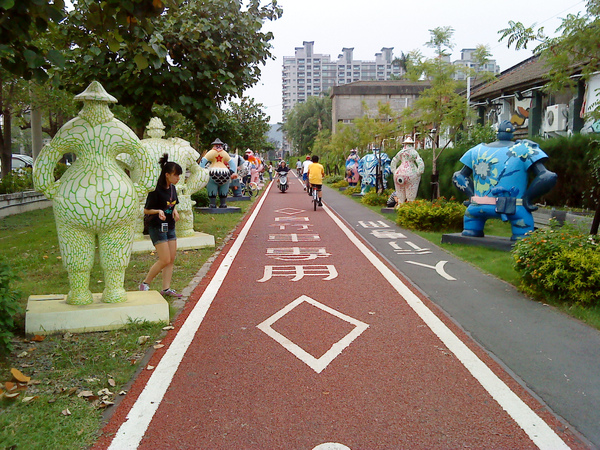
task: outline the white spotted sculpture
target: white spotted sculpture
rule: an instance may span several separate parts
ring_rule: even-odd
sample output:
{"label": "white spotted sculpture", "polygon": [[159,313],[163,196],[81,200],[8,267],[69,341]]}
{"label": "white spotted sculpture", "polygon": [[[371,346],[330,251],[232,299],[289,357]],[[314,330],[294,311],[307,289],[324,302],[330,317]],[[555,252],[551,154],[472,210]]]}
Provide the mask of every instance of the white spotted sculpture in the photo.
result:
{"label": "white spotted sculpture", "polygon": [[[196,203],[191,199],[191,195],[206,186],[210,178],[208,170],[200,167],[197,162],[200,157],[199,153],[185,140],[178,138],[164,139],[164,126],[160,118],[154,117],[150,121],[147,127],[147,133],[151,138],[141,140],[142,145],[150,155],[157,171],[161,170],[157,162],[164,153],[168,154],[169,160],[178,163],[182,168],[183,174],[176,186],[179,202],[177,208],[180,218],[176,225],[176,233],[178,238],[194,236],[195,232],[193,228],[194,219],[192,206]],[[136,223],[135,240],[143,239],[143,211],[146,199],[143,198],[139,206],[139,215]],[[120,162],[130,171],[135,172],[135,166],[130,155],[119,155]]]}
{"label": "white spotted sculpture", "polygon": [[[108,303],[124,302],[128,297],[123,286],[125,273],[130,258],[135,220],[138,214],[138,201],[154,188],[158,175],[155,166],[133,131],[122,122],[115,118],[107,105],[118,101],[106,92],[100,83],[94,81],[75,99],[83,102],[83,107],[78,116],[63,126],[49,144],[43,148],[34,164],[33,175],[35,188],[53,201],[53,205],[62,260],[68,273],[70,289],[67,295],[67,304],[84,305],[94,302],[89,286],[91,270],[95,255],[96,239],[99,247],[100,263],[104,272],[105,288],[102,295],[102,301]],[[117,164],[116,156],[122,153],[129,154],[135,162],[137,184]],[[76,159],[59,180],[54,179],[54,168],[64,153],[75,153]]]}
{"label": "white spotted sculpture", "polygon": [[199,166],[198,161],[200,154],[191,146],[189,142],[179,138],[171,138],[170,141],[174,147],[170,155],[170,159],[178,163],[182,168],[184,174],[189,172],[189,176],[185,177],[181,177],[176,186],[178,195],[179,203],[176,208],[179,213],[180,219],[176,224],[176,234],[178,238],[190,237],[195,234],[193,227],[194,222],[193,207],[195,203],[190,196],[206,186],[210,179],[209,170]]}
{"label": "white spotted sculpture", "polygon": [[395,156],[392,160],[391,165],[395,187],[395,193],[398,201],[398,205],[405,202],[411,202],[416,199],[421,177],[424,171],[424,162],[418,153],[414,148],[414,141],[409,137],[403,141],[404,147]]}

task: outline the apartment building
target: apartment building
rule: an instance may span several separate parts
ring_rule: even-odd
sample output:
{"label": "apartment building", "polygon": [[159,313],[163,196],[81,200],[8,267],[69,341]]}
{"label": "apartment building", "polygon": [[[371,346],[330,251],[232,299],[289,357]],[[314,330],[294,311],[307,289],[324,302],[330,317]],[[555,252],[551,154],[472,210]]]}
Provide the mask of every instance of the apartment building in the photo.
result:
{"label": "apartment building", "polygon": [[[459,66],[468,67],[475,70],[477,72],[484,72],[486,71],[496,75],[500,73],[500,66],[496,64],[496,60],[490,60],[485,64],[481,66],[473,61],[473,53],[477,50],[472,48],[468,49],[461,49],[461,59],[453,61],[452,64]],[[465,72],[459,69],[455,74],[455,79],[460,80],[466,80],[467,76]]]}
{"label": "apartment building", "polygon": [[333,87],[357,81],[381,81],[391,79],[392,75],[399,76],[403,73],[398,65],[393,65],[393,47],[383,47],[380,52],[375,54],[375,60],[371,61],[354,60],[353,55],[354,48],[343,48],[341,53],[336,60],[332,60],[330,55],[314,53],[314,41],[304,41],[302,47],[295,47],[295,57],[284,57],[282,72],[282,109],[284,120],[287,113],[298,103],[304,102],[308,97],[321,95]]}

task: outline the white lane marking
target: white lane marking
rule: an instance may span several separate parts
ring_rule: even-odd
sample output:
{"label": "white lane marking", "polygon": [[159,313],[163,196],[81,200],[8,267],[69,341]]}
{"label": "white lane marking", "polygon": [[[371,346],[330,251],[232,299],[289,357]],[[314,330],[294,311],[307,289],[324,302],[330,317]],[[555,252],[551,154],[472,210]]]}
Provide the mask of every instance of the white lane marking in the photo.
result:
{"label": "white lane marking", "polygon": [[515,421],[526,433],[534,443],[541,449],[556,450],[569,448],[561,438],[522,400],[454,334],[402,281],[386,266],[376,257],[374,253],[359,240],[353,233],[328,207],[324,206],[323,208],[356,247],[360,250],[427,325],[440,339],[482,386]]}
{"label": "white lane marking", "polygon": [[272,185],[270,183],[249,219],[243,228],[192,311],[184,323],[167,351],[160,361],[142,392],[127,415],[126,420],[121,426],[112,441],[109,450],[137,449],[173,378],[206,313],[215,297],[227,274],[235,258],[262,206]]}
{"label": "white lane marking", "polygon": [[433,266],[422,263],[411,261],[406,261],[406,264],[407,263],[433,269],[441,276],[446,279],[450,281],[455,281],[456,279],[447,273],[444,268],[445,264],[449,261],[442,261],[444,260],[437,262],[436,266]]}
{"label": "white lane marking", "polygon": [[264,270],[263,277],[256,282],[267,282],[274,277],[292,277],[291,281],[293,282],[301,280],[306,276],[320,276],[324,277],[322,281],[328,281],[337,278],[338,274],[337,270],[334,265],[281,265],[279,266],[265,265]]}
{"label": "white lane marking", "polygon": [[[314,370],[315,372],[320,373],[347,347],[370,326],[359,320],[355,319],[325,305],[305,295],[304,294],[261,323],[257,327]],[[286,337],[276,331],[271,327],[275,322],[283,317],[303,302],[306,302],[322,310],[355,326],[355,328],[340,340],[332,345],[331,348],[320,357],[316,358],[294,343]]]}

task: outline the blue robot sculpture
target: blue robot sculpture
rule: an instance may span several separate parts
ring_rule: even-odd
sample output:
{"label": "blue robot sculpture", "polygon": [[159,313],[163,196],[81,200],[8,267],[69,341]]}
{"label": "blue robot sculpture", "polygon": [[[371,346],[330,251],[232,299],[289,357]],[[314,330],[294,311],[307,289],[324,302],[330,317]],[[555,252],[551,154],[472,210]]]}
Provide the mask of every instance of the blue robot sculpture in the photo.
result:
{"label": "blue robot sculpture", "polygon": [[[497,141],[487,144],[482,143],[468,150],[460,160],[465,166],[453,175],[453,183],[469,197],[468,206],[464,218],[463,236],[484,237],[484,225],[489,217],[511,222],[512,234],[511,240],[518,240],[535,228],[531,211],[537,210],[532,201],[550,191],[556,183],[558,175],[546,169],[543,163],[549,158],[536,143],[526,140],[512,141],[514,126],[508,121],[503,121],[498,128]],[[529,175],[533,177],[528,186]]]}
{"label": "blue robot sculpture", "polygon": [[391,174],[390,159],[388,155],[377,148],[373,148],[371,153],[366,155],[360,159],[358,166],[358,172],[361,178],[361,195],[364,195],[369,192],[372,188],[385,190],[387,183],[387,177]]}

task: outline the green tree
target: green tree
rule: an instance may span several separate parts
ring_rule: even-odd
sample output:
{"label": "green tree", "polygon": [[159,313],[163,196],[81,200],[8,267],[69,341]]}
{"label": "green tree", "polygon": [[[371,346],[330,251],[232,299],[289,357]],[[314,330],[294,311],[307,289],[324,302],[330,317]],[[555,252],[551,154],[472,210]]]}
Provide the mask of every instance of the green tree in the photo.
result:
{"label": "green tree", "polygon": [[308,97],[306,102],[296,104],[292,110],[288,113],[283,129],[287,138],[292,144],[298,153],[303,154],[310,153],[311,149],[318,134],[323,130],[331,130],[332,105],[330,96],[326,95],[321,97],[314,96]]}
{"label": "green tree", "polygon": [[[77,43],[70,66],[69,77],[74,90],[80,91],[92,80],[100,80],[108,91],[132,110],[132,126],[140,132],[149,121],[153,104],[168,105],[193,121],[198,129],[217,121],[216,114],[223,102],[241,96],[244,90],[257,82],[260,76],[260,67],[270,56],[272,33],[261,31],[264,21],[278,19],[282,12],[274,0],[262,7],[259,0],[251,0],[244,8],[238,0],[189,0],[181,3],[178,8],[168,9],[163,14],[148,17],[147,22],[152,26],[132,26],[133,19],[116,17],[97,25],[93,22],[98,5],[97,0],[79,0],[67,20],[67,41]],[[89,33],[92,25],[102,29],[104,33]]]}
{"label": "green tree", "polygon": [[[411,107],[402,110],[402,128],[406,134],[416,133],[419,138],[431,146],[432,156],[432,195],[434,199],[439,197],[439,189],[437,165],[437,161],[446,147],[453,141],[456,133],[465,122],[467,111],[466,99],[458,93],[459,83],[453,79],[457,68],[447,60],[453,45],[451,41],[454,30],[450,27],[439,27],[429,30],[432,38],[425,44],[435,50],[435,56],[415,63],[413,74],[422,73],[425,78],[430,81],[431,87],[425,89]],[[440,148],[440,139],[443,135],[446,139],[446,144]]]}

